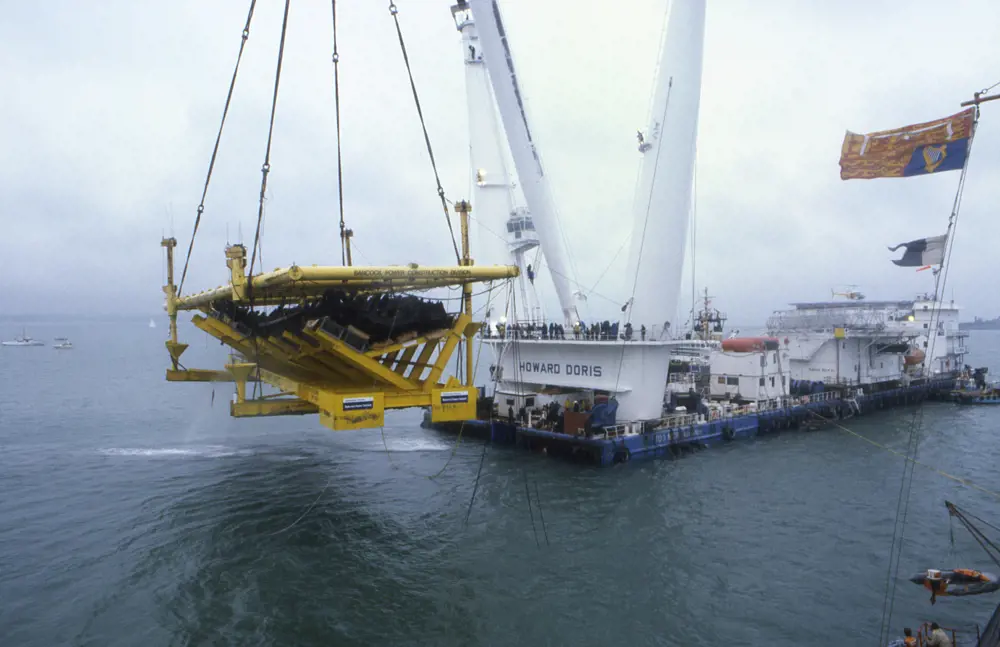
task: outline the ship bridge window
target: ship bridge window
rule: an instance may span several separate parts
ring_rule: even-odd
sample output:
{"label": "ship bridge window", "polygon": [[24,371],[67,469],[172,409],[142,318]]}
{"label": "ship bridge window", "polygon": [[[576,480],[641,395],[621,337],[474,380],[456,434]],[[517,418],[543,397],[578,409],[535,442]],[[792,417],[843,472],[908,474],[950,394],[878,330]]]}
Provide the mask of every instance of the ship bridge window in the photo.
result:
{"label": "ship bridge window", "polygon": [[518,218],[511,218],[507,223],[507,232],[535,231],[535,227],[531,218],[525,217],[520,217]]}

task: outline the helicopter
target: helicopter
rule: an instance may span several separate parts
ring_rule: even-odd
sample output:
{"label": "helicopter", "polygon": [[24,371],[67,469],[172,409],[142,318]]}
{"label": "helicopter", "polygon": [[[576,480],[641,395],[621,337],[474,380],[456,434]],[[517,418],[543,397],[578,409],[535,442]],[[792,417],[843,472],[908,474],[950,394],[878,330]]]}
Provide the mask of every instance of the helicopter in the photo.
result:
{"label": "helicopter", "polygon": [[854,290],[852,289],[858,287],[855,285],[850,285],[846,287],[852,288],[844,292],[837,292],[834,290],[830,290],[833,297],[841,296],[846,298],[850,300],[854,300],[858,301],[866,299],[863,293]]}

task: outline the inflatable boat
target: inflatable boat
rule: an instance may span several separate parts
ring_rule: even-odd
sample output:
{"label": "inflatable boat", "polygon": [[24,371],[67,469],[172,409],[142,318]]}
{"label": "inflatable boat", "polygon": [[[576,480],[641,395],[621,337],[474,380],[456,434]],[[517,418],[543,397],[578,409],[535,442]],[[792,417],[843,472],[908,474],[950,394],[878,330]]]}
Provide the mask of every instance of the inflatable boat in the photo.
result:
{"label": "inflatable boat", "polygon": [[961,596],[982,594],[997,591],[1000,587],[1000,579],[995,574],[966,569],[941,570],[930,569],[911,577],[909,581],[922,585],[937,596]]}

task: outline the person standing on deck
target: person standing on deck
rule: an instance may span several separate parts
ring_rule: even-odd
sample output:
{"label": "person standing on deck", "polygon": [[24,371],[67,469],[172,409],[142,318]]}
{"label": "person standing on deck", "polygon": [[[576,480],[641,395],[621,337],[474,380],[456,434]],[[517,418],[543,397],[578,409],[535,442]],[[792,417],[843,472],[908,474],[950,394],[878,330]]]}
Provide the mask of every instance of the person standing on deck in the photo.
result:
{"label": "person standing on deck", "polygon": [[931,631],[925,643],[926,647],[953,647],[953,642],[942,628],[935,622],[931,624]]}

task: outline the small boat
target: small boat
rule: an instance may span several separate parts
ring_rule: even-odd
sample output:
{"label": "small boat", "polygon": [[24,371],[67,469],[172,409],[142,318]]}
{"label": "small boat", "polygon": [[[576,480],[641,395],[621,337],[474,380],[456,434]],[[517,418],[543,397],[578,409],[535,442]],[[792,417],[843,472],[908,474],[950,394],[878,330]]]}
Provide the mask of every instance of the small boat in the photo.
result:
{"label": "small boat", "polygon": [[73,348],[73,344],[67,338],[61,337],[59,338],[55,338],[56,344],[52,347],[57,350],[68,350]]}
{"label": "small boat", "polygon": [[1000,388],[993,386],[994,387],[981,389],[973,391],[959,391],[953,392],[953,396],[958,404],[971,405],[991,405],[1000,404]]}
{"label": "small boat", "polygon": [[24,331],[22,331],[22,335],[16,338],[12,341],[4,341],[0,342],[2,346],[14,347],[45,346],[44,342],[28,337]]}
{"label": "small boat", "polygon": [[1000,589],[1000,580],[995,574],[966,569],[959,568],[945,571],[932,569],[916,574],[909,578],[911,582],[922,585],[932,592],[932,600],[937,596],[960,596],[975,595],[993,592]]}
{"label": "small boat", "polygon": [[154,320],[152,319],[150,319],[149,324],[149,328],[156,328],[156,325]]}

